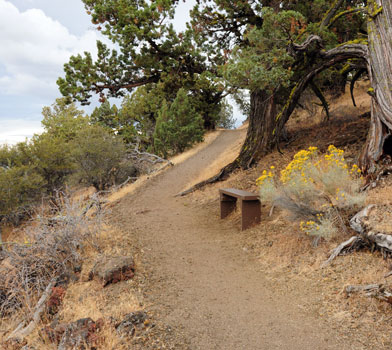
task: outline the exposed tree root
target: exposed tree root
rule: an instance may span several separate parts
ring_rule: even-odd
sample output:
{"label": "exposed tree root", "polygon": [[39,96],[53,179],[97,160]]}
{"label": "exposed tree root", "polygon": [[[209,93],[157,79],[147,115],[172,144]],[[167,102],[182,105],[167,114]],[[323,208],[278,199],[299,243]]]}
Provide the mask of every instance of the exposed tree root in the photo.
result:
{"label": "exposed tree root", "polygon": [[358,249],[358,245],[360,245],[364,244],[364,242],[361,237],[355,236],[353,236],[348,240],[342,243],[337,247],[331,251],[331,254],[329,258],[321,265],[321,268],[325,268],[327,266],[338,256],[345,252]]}

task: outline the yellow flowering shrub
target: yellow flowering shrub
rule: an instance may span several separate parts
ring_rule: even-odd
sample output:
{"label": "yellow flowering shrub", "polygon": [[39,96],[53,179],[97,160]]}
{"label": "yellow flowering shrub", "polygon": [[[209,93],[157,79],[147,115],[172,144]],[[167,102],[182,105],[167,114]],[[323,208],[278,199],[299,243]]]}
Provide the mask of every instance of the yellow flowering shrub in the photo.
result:
{"label": "yellow flowering shrub", "polygon": [[337,210],[343,210],[352,209],[363,204],[365,197],[359,192],[362,182],[361,173],[357,165],[349,167],[344,155],[344,151],[331,145],[325,154],[321,154],[316,147],[310,147],[297,153],[289,164],[278,174],[274,169],[264,170],[263,174],[256,180],[260,190],[260,200],[288,209],[296,218],[303,219],[300,224],[300,229],[311,236],[326,237],[330,236],[336,232],[336,220]]}

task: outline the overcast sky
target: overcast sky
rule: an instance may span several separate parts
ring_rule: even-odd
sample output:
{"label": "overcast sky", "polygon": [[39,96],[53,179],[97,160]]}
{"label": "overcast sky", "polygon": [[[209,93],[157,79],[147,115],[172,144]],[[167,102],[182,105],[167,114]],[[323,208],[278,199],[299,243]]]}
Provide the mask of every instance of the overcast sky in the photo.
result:
{"label": "overcast sky", "polygon": [[[0,0],[0,143],[15,143],[24,139],[41,130],[40,122],[42,118],[41,113],[42,107],[50,105],[60,96],[56,83],[57,78],[63,75],[63,66],[69,59],[71,55],[88,51],[94,54],[96,50],[96,41],[100,36],[91,23],[81,0]],[[182,0],[176,14],[175,25],[178,30],[185,29],[185,23],[189,17],[189,11],[196,0],[186,0],[185,4]]]}

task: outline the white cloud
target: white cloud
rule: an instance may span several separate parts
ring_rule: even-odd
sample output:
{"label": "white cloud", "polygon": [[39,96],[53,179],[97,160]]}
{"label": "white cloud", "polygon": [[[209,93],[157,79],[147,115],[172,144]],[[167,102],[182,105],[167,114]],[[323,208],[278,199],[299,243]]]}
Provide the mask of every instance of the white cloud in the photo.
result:
{"label": "white cloud", "polygon": [[12,145],[21,142],[37,133],[42,133],[43,129],[39,121],[19,119],[13,119],[11,120],[0,120],[0,144],[7,144]]}
{"label": "white cloud", "polygon": [[88,51],[94,54],[96,50],[96,41],[100,36],[98,32],[91,30],[86,31],[83,35],[79,36],[72,35],[67,28],[57,21],[49,17],[41,9],[29,9],[23,12],[6,0],[0,0],[0,63],[4,68],[5,72],[0,77],[0,94],[17,95],[26,95],[53,98],[59,95],[55,82],[57,78],[63,74],[63,64],[67,62],[71,55]]}

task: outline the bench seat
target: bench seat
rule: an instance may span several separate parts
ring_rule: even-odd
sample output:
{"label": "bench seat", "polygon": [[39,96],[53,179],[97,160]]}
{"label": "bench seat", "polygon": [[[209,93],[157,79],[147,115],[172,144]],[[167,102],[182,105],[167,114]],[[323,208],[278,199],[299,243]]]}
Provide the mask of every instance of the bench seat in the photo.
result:
{"label": "bench seat", "polygon": [[233,188],[225,188],[219,190],[220,195],[220,199],[221,219],[227,217],[231,212],[235,210],[237,202],[239,199],[241,210],[241,229],[244,230],[248,228],[253,225],[260,223],[260,217],[261,207],[259,199],[259,195],[250,192],[237,189]]}

